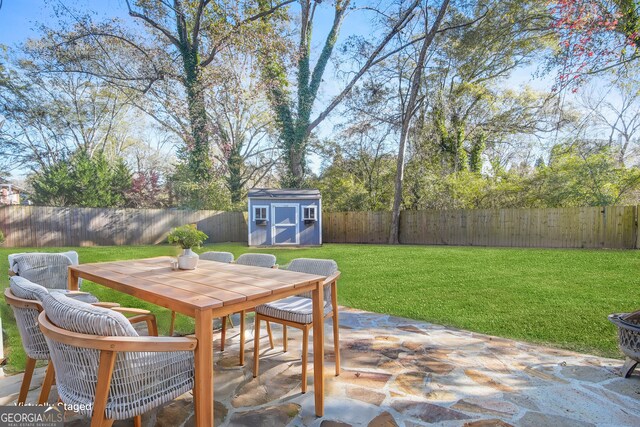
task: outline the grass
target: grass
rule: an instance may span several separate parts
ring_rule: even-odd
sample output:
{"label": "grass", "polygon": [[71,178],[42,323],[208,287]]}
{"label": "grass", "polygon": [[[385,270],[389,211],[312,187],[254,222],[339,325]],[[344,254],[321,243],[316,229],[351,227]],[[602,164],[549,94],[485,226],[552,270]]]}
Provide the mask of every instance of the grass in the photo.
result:
{"label": "grass", "polygon": [[[640,282],[640,253],[632,251],[600,250],[406,246],[328,244],[320,248],[290,249],[253,249],[240,244],[214,244],[199,250],[221,250],[233,252],[236,257],[245,252],[263,252],[275,254],[281,266],[298,257],[332,258],[338,262],[342,275],[339,285],[339,303],[346,306],[441,324],[478,332],[610,357],[619,357],[615,327],[605,319],[609,313],[638,310]],[[47,251],[78,250],[82,263],[175,254],[175,249],[167,246],[48,248]],[[102,300],[119,302],[123,305],[152,309],[157,315],[161,330],[168,330],[169,311],[92,283],[85,283],[83,289],[92,292]],[[24,355],[9,307],[1,305],[3,325],[9,337],[9,367],[20,370],[24,365]],[[178,315],[177,330],[185,332],[193,331],[193,320]],[[0,272],[7,269],[6,255],[17,249],[1,249],[0,254]]]}

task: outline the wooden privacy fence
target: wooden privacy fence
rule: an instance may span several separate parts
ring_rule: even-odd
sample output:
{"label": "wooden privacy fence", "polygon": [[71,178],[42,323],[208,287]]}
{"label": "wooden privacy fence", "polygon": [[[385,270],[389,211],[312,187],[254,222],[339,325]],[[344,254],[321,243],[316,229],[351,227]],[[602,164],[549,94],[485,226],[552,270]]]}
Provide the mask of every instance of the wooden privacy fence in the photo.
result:
{"label": "wooden privacy fence", "polygon": [[[433,210],[419,211],[402,211],[400,219],[400,242],[406,244],[526,247],[577,248],[614,248],[627,249],[638,248],[638,206],[613,207],[602,207],[527,209],[463,210],[437,211]],[[339,243],[387,243],[390,231],[391,212],[344,212],[324,213],[323,219],[323,241]]]}
{"label": "wooden privacy fence", "polygon": [[247,225],[245,215],[241,212],[197,211],[166,209],[117,209],[95,208],[68,208],[29,206],[0,206],[0,226],[6,237],[5,246],[12,247],[81,246],[106,245],[132,245],[155,244],[164,242],[171,228],[186,224],[194,223],[209,236],[208,242],[247,241]]}
{"label": "wooden privacy fence", "polygon": [[[583,248],[639,248],[638,219],[638,206],[575,208],[426,211],[402,211],[400,219],[400,242],[406,244],[484,246]],[[246,212],[195,211],[168,209],[131,209],[63,208],[27,206],[0,206],[0,229],[6,234],[6,247],[27,247],[155,244],[164,242],[171,228],[185,224],[194,223],[209,236],[208,242],[247,242],[247,223]],[[391,212],[323,212],[323,243],[387,243],[390,230]]]}

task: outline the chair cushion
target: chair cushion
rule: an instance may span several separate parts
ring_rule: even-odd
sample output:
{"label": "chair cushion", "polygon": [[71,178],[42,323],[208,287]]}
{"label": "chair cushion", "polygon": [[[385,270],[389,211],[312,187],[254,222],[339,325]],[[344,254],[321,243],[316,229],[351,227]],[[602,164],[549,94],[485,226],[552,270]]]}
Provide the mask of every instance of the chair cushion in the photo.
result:
{"label": "chair cushion", "polygon": [[31,300],[42,301],[49,292],[56,292],[64,294],[71,298],[91,304],[99,301],[95,296],[87,293],[75,294],[68,295],[71,291],[60,289],[49,289],[32,282],[21,276],[12,276],[10,279],[10,287],[12,292],[16,297]]}
{"label": "chair cushion", "polygon": [[64,289],[53,289],[49,291],[51,292],[60,293],[65,295],[72,299],[80,301],[90,304],[99,302],[99,299],[93,295],[89,293],[82,293],[76,294],[71,291]]}
{"label": "chair cushion", "polygon": [[19,298],[30,300],[42,301],[49,293],[47,289],[24,278],[19,276],[12,276],[10,279],[10,285],[11,291],[13,295]]}
{"label": "chair cushion", "polygon": [[103,336],[139,336],[134,328],[123,314],[104,308],[91,305],[87,303],[70,298],[59,292],[52,292],[43,299],[42,303],[48,318],[56,325],[61,328],[78,333]]}
{"label": "chair cushion", "polygon": [[242,255],[236,260],[236,264],[254,266],[268,268],[272,268],[276,263],[276,256],[269,254],[248,253]]}
{"label": "chair cushion", "polygon": [[228,252],[213,251],[209,251],[203,253],[199,255],[199,259],[202,260],[214,261],[226,263],[230,263],[234,261],[234,256],[232,253]]}
{"label": "chair cushion", "polygon": [[[312,304],[312,299],[303,297],[292,296],[273,302],[257,306],[255,310],[257,313],[278,319],[289,321],[302,324],[309,324],[313,322],[312,313],[313,309]],[[324,313],[326,314],[332,309],[324,302]]]}
{"label": "chair cushion", "polygon": [[[25,353],[32,359],[41,360],[47,360],[51,356],[44,336],[39,328],[38,321],[39,310],[35,308],[24,308],[11,305]],[[18,276],[14,276],[10,278],[10,288],[13,295],[19,298],[30,300],[39,301],[48,296],[48,291],[43,287]]]}

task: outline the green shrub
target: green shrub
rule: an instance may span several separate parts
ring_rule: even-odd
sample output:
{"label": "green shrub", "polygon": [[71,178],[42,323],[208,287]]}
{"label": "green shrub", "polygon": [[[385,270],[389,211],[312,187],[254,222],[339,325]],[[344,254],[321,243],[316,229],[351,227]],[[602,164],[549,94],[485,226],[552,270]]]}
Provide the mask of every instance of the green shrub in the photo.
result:
{"label": "green shrub", "polygon": [[199,247],[208,237],[204,232],[197,230],[196,225],[185,225],[173,229],[168,236],[168,242],[171,244],[178,245],[184,249],[195,248]]}

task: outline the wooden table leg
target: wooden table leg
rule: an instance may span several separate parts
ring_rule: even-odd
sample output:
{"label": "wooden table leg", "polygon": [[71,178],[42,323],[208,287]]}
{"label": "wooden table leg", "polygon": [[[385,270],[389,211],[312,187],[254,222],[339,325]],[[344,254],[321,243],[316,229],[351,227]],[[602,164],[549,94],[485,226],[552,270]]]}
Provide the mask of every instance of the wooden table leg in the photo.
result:
{"label": "wooden table leg", "polygon": [[240,315],[240,358],[239,362],[240,366],[244,366],[245,354],[244,355],[245,349],[245,316],[246,312],[241,310]]}
{"label": "wooden table leg", "polygon": [[196,393],[194,396],[194,405],[196,422],[196,426],[201,427],[212,427],[214,424],[213,401],[213,334],[212,321],[213,319],[211,310],[202,310],[195,313],[195,334],[198,341],[197,347],[195,351],[195,385]]}
{"label": "wooden table leg", "polygon": [[77,291],[79,290],[79,277],[75,271],[70,268],[68,270],[68,290]]}
{"label": "wooden table leg", "polygon": [[323,287],[322,282],[318,282],[317,287],[312,293],[313,315],[313,345],[314,367],[314,382],[315,412],[318,417],[322,417],[324,413],[324,374],[323,370],[324,362],[324,343],[323,298]]}

